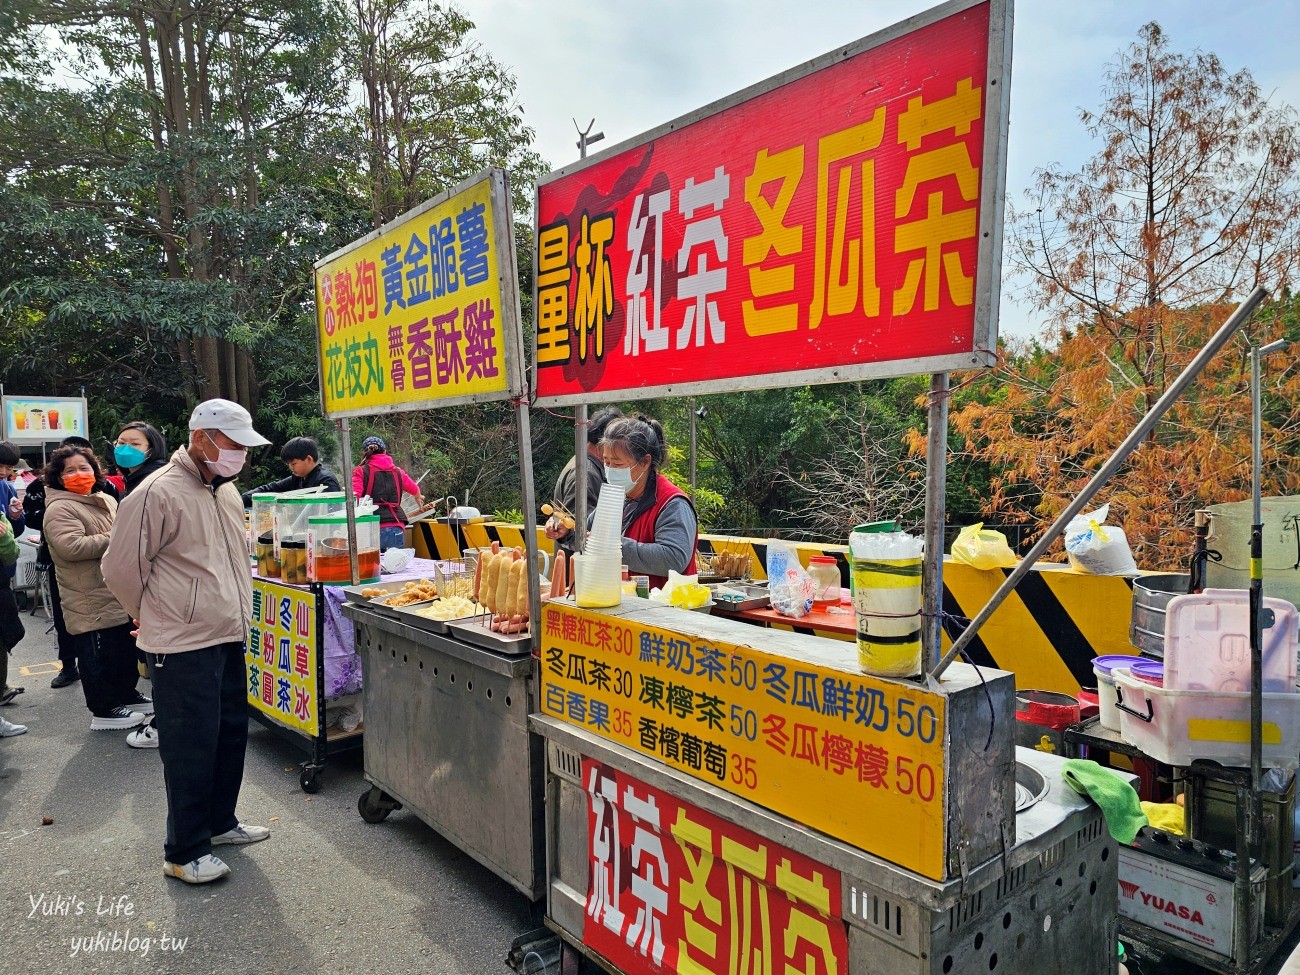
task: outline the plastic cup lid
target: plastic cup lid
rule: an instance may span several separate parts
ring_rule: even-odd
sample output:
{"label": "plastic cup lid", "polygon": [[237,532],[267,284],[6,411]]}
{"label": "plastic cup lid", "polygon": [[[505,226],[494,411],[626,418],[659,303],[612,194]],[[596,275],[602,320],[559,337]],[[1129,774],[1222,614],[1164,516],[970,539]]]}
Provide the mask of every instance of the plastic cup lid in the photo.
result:
{"label": "plastic cup lid", "polygon": [[1164,672],[1164,666],[1163,662],[1144,659],[1131,664],[1130,671],[1134,677],[1142,677],[1163,680]]}
{"label": "plastic cup lid", "polygon": [[896,522],[892,520],[861,524],[856,526],[852,530],[853,532],[870,533],[891,533],[898,530]]}
{"label": "plastic cup lid", "polygon": [[1115,668],[1131,667],[1135,663],[1141,662],[1147,659],[1134,655],[1102,655],[1093,659],[1092,664],[1096,671],[1103,674],[1109,674]]}

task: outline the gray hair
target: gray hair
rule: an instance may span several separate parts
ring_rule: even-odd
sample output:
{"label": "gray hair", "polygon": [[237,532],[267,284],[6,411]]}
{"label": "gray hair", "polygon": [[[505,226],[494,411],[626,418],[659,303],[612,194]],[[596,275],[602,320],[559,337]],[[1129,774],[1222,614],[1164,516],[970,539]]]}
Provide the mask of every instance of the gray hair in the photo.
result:
{"label": "gray hair", "polygon": [[653,465],[660,466],[667,460],[667,453],[662,426],[657,420],[639,414],[634,417],[625,417],[612,421],[606,429],[601,445],[625,450],[639,462],[643,456],[649,455]]}

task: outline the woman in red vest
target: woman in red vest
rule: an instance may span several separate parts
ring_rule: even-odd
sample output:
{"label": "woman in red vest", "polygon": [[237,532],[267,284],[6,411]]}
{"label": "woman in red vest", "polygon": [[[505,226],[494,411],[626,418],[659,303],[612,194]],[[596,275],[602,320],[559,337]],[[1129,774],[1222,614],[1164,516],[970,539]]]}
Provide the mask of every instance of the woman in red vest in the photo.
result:
{"label": "woman in red vest", "polygon": [[[622,559],[633,575],[648,575],[651,588],[664,586],[670,569],[686,575],[695,575],[698,522],[695,510],[689,497],[660,472],[659,467],[668,459],[662,427],[657,421],[641,415],[613,420],[606,429],[600,447],[607,482],[624,488]],[[548,537],[562,539],[569,533],[555,518],[546,527]]]}

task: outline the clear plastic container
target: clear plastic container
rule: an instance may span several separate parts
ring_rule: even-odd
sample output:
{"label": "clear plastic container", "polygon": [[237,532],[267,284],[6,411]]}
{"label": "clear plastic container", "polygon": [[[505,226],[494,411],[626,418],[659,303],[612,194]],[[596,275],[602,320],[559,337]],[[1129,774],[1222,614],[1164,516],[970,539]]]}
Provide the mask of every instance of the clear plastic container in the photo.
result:
{"label": "clear plastic container", "polygon": [[1102,727],[1118,732],[1120,728],[1120,712],[1116,706],[1117,701],[1113,671],[1117,668],[1130,666],[1145,659],[1139,656],[1112,654],[1099,656],[1093,659],[1092,663],[1097,682],[1099,709],[1099,722]]}
{"label": "clear plastic container", "polygon": [[[1125,740],[1155,760],[1170,765],[1185,766],[1198,759],[1212,760],[1228,766],[1248,766],[1250,761],[1250,693],[1227,693],[1216,691],[1183,691],[1142,683],[1123,668],[1115,668],[1111,674],[1121,699],[1119,732]],[[1300,752],[1300,693],[1263,693],[1262,698],[1263,766],[1296,769]]]}
{"label": "clear plastic container", "polygon": [[[1251,666],[1249,593],[1243,590],[1207,589],[1203,593],[1177,596],[1168,603],[1165,632],[1166,687],[1176,690],[1205,690],[1235,693],[1250,691]],[[1265,596],[1263,603],[1266,618],[1271,615],[1271,624],[1261,631],[1261,680],[1263,691],[1282,693],[1294,690],[1297,676],[1297,647],[1300,617],[1295,606],[1286,600]]]}
{"label": "clear plastic container", "polygon": [[280,576],[280,566],[275,547],[275,503],[279,496],[273,493],[261,493],[253,496],[249,527],[249,555],[257,561],[257,575],[268,578],[276,578]]}
{"label": "clear plastic container", "polygon": [[[317,515],[309,518],[306,548],[306,567],[307,581],[331,584],[351,584],[351,565],[348,538],[347,519],[345,515]],[[356,530],[359,578],[362,583],[377,581],[380,577],[380,528],[378,515],[358,515],[356,519]]]}
{"label": "clear plastic container", "polygon": [[832,556],[811,556],[807,570],[816,585],[814,604],[823,606],[840,602],[841,579],[840,570],[836,559]]}
{"label": "clear plastic container", "polygon": [[304,567],[309,518],[316,516],[344,513],[346,507],[345,496],[341,491],[309,494],[284,494],[276,496],[274,528],[274,539],[275,551],[283,563],[282,547],[286,541],[298,543],[304,552]]}
{"label": "clear plastic container", "polygon": [[860,669],[865,673],[888,677],[908,677],[919,674],[921,667],[922,540],[901,532],[855,532],[850,535],[854,605],[856,617]]}

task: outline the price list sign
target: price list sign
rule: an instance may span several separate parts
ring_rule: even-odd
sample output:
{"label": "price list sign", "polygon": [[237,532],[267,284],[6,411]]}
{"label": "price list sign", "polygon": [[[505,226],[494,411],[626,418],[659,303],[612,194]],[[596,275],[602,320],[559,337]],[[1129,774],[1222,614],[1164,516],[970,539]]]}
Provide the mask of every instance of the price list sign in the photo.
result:
{"label": "price list sign", "polygon": [[546,714],[617,743],[927,877],[944,879],[944,728],[947,698],[923,687],[871,677],[824,661],[814,662],[746,646],[716,641],[633,619],[601,614],[562,603],[548,603],[542,613],[541,706]]}

